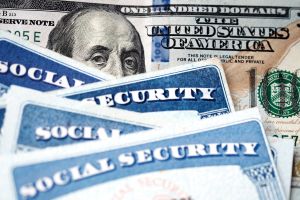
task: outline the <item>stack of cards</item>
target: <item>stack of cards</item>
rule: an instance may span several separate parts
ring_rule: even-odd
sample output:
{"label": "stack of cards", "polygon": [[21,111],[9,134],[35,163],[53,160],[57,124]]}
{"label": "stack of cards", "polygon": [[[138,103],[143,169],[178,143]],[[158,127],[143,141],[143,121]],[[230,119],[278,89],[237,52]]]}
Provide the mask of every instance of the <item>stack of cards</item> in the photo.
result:
{"label": "stack of cards", "polygon": [[[1,199],[9,200],[50,199],[66,199],[157,200],[240,199],[280,200],[289,199],[290,193],[294,147],[293,141],[266,137],[259,113],[256,108],[235,112],[225,76],[220,62],[214,59],[150,73],[136,75],[115,80],[111,76],[103,74],[68,58],[20,40],[1,32],[0,46],[6,45],[5,53],[1,52],[0,79],[2,95],[0,99],[0,121],[1,125],[0,150],[0,189]],[[4,51],[4,47],[0,47],[0,51]]]}

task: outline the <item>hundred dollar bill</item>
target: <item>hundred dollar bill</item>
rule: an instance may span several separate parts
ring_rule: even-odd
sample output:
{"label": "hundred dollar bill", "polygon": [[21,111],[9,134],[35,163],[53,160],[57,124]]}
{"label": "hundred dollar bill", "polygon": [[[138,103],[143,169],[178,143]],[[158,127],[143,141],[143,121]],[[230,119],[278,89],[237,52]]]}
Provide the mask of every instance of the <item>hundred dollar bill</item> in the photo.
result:
{"label": "hundred dollar bill", "polygon": [[233,106],[223,70],[219,60],[215,59],[185,65],[174,68],[124,78],[107,82],[89,84],[80,87],[58,90],[50,93],[59,96],[82,101],[87,104],[94,105],[115,107],[143,113],[156,112],[168,112],[175,115],[173,111],[189,111],[195,116],[199,115],[198,118],[206,118],[234,111]]}
{"label": "hundred dollar bill", "polygon": [[3,133],[1,137],[0,153],[12,153],[26,151],[30,151],[59,146],[68,145],[95,140],[105,140],[111,138],[116,138],[128,134],[165,126],[163,121],[156,121],[152,123],[148,123],[137,113],[111,108],[96,108],[92,106],[87,106],[77,101],[57,97],[49,95],[36,91],[22,87],[12,86],[6,97],[7,104],[3,128]]}
{"label": "hundred dollar bill", "polygon": [[61,88],[67,88],[79,86],[88,83],[90,83],[113,79],[113,77],[104,73],[84,65],[69,58],[47,49],[38,46],[27,41],[21,39],[6,32],[0,31],[0,97],[3,96],[11,85],[18,85],[42,91],[49,91]]}
{"label": "hundred dollar bill", "polygon": [[189,127],[174,129],[169,128],[127,135],[113,142],[105,141],[93,143],[76,145],[62,148],[50,149],[32,153],[6,156],[2,156],[0,174],[3,181],[0,182],[0,191],[4,199],[84,199],[87,195],[92,197],[99,196],[104,199],[158,199],[269,199],[285,199],[264,131],[259,120],[259,114],[257,110],[248,110],[202,121]]}
{"label": "hundred dollar bill", "polygon": [[[226,0],[221,6],[219,1],[200,1],[193,0],[186,2],[178,0],[128,1],[113,1],[104,0],[98,1],[88,0],[84,2],[76,1],[28,0],[18,1],[3,0],[0,4],[0,28],[82,62],[119,77],[134,74],[166,68],[214,57],[222,59],[236,110],[259,106],[267,134],[285,138],[293,138],[296,144],[300,143],[298,139],[299,135],[299,122],[297,105],[298,99],[297,94],[289,95],[294,88],[299,88],[298,84],[291,83],[291,75],[284,81],[278,80],[270,81],[278,73],[267,79],[266,74],[272,68],[289,71],[285,73],[298,73],[299,65],[298,57],[300,50],[300,0],[278,1],[234,1]],[[258,94],[259,84],[261,89],[264,96]],[[262,84],[264,76],[266,81]]]}

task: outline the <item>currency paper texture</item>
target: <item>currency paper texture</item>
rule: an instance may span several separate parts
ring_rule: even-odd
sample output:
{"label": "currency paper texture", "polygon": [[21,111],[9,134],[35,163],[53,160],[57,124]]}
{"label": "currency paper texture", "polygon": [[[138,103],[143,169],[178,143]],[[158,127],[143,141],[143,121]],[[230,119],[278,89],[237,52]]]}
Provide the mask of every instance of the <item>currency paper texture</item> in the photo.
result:
{"label": "currency paper texture", "polygon": [[[2,157],[0,175],[4,181],[0,181],[0,191],[4,199],[76,199],[84,199],[88,195],[93,197],[99,195],[104,199],[145,199],[145,194],[150,199],[201,199],[250,199],[271,200],[285,199],[278,176],[262,126],[259,120],[258,110],[247,110],[201,121],[197,124],[186,128],[152,130],[142,133],[131,134],[115,140],[113,145],[107,141],[81,144],[60,148],[37,151],[32,153],[15,155],[9,155]],[[152,184],[155,182],[165,182],[172,187],[165,187],[161,184]]]}

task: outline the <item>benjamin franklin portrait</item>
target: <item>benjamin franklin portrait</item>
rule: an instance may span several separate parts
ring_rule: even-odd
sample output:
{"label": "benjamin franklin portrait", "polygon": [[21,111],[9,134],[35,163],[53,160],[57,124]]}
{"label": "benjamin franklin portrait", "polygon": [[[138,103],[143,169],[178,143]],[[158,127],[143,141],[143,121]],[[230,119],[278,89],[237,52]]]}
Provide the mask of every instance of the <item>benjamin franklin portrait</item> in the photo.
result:
{"label": "benjamin franklin portrait", "polygon": [[122,14],[115,10],[105,7],[90,7],[75,10],[62,17],[59,21],[54,29],[50,32],[48,40],[47,47],[52,50],[81,62],[117,77],[127,76],[146,72],[145,71],[144,52],[142,43],[139,34],[133,25]]}

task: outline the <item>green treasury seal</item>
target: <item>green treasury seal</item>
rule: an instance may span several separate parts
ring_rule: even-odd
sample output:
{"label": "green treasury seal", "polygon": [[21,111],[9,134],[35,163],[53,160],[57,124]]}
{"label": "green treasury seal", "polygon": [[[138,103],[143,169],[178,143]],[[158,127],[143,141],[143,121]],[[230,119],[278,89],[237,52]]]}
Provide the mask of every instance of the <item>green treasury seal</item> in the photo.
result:
{"label": "green treasury seal", "polygon": [[299,105],[300,83],[300,79],[295,74],[285,71],[281,71],[268,72],[261,82],[258,88],[258,97],[260,102],[266,111],[268,113],[276,117],[290,117],[299,114]]}

